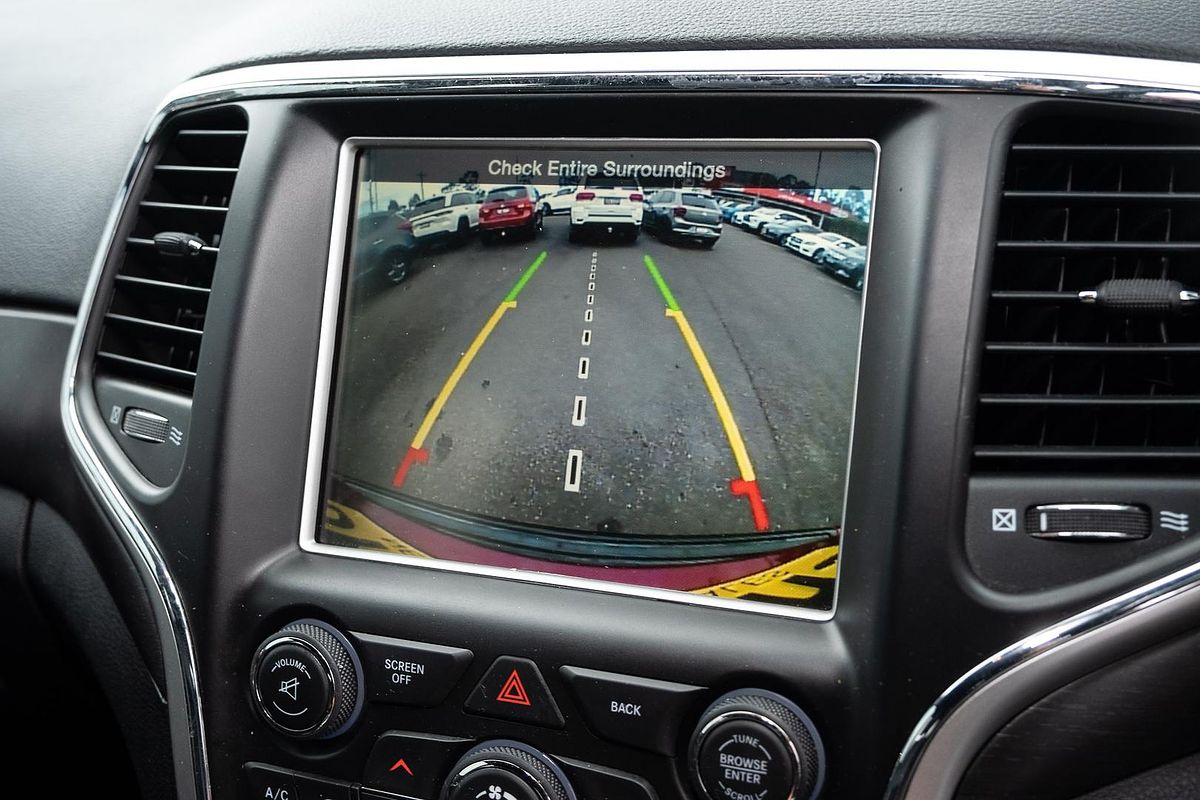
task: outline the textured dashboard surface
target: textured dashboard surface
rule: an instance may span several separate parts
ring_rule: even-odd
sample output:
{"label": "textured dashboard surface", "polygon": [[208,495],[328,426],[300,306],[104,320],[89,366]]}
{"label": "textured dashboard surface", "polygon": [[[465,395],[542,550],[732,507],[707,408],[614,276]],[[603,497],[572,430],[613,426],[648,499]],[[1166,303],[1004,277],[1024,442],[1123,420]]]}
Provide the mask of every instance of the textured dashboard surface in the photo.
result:
{"label": "textured dashboard surface", "polygon": [[299,4],[277,0],[249,3],[221,0],[187,5],[137,0],[45,4],[36,0],[11,0],[0,8],[0,271],[0,303],[69,307],[77,304],[112,198],[157,101],[173,86],[190,77],[224,67],[274,61],[372,55],[798,47],[967,47],[1065,50],[1200,61],[1200,18],[1187,0],[1149,0],[1084,4],[1068,0],[1007,1],[969,0],[948,5],[938,0],[815,2],[681,0],[668,6],[636,0],[578,0],[568,3],[522,0],[467,0],[457,3],[333,2],[323,0]]}

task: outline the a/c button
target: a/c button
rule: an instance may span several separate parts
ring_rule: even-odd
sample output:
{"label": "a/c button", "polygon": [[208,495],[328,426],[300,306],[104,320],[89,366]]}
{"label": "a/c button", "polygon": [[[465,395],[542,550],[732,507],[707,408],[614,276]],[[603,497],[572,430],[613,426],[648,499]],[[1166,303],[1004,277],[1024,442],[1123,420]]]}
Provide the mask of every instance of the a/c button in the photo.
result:
{"label": "a/c button", "polygon": [[679,723],[695,700],[706,690],[702,687],[568,666],[563,666],[560,673],[574,694],[586,722],[595,734],[605,739],[667,755],[675,755],[677,748]]}

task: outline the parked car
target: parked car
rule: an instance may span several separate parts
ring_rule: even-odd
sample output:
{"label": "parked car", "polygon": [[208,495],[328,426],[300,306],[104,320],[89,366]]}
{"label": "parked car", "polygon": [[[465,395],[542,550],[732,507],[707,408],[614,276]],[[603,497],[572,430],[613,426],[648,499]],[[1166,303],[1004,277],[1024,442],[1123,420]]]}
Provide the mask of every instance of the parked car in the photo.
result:
{"label": "parked car", "polygon": [[748,219],[750,214],[757,210],[757,206],[750,207],[736,211],[731,215],[730,222],[735,226],[741,228],[745,228],[749,227]]}
{"label": "parked car", "polygon": [[480,199],[476,191],[463,189],[440,193],[419,202],[408,211],[407,216],[412,224],[413,235],[423,243],[437,238],[448,237],[466,238],[478,228],[479,222]]}
{"label": "parked car", "polygon": [[750,211],[757,207],[755,204],[731,200],[720,202],[721,206],[721,213],[723,221],[727,222],[731,222],[735,213]]}
{"label": "parked car", "polygon": [[559,214],[569,214],[577,191],[577,187],[565,187],[540,197],[541,210],[544,216],[551,216]]}
{"label": "parked car", "polygon": [[642,223],[644,194],[635,180],[600,176],[587,177],[575,195],[571,208],[570,241],[579,242],[588,231],[609,234],[619,234],[631,241],[637,240]]}
{"label": "parked car", "polygon": [[841,279],[858,290],[863,289],[866,261],[866,248],[862,246],[855,246],[846,248],[834,247],[824,251],[818,261],[819,266],[827,272]]}
{"label": "parked car", "polygon": [[860,246],[858,242],[833,232],[822,232],[818,233],[794,233],[785,240],[786,247],[796,253],[819,262],[827,250],[837,248],[845,249]]}
{"label": "parked car", "polygon": [[795,220],[785,220],[768,223],[762,227],[759,233],[763,238],[781,245],[788,236],[794,233],[820,233],[821,229],[807,222]]}
{"label": "parked car", "polygon": [[[801,221],[811,224],[813,220],[809,217],[789,210],[771,207],[760,207],[748,212],[740,212],[734,215],[734,223],[742,227],[758,232],[766,224],[770,222],[795,221]],[[740,216],[742,221],[738,222]]]}
{"label": "parked car", "polygon": [[359,220],[356,228],[357,234],[352,255],[352,276],[355,283],[369,290],[383,286],[400,284],[411,274],[417,248],[417,242],[412,232],[411,222],[400,213],[391,211],[369,213]]}
{"label": "parked car", "polygon": [[669,238],[679,241],[692,241],[706,248],[712,248],[720,238],[722,225],[720,211],[716,201],[706,192],[699,190],[675,189],[662,189],[652,193],[646,198],[643,228],[665,240]]}
{"label": "parked car", "polygon": [[521,185],[494,188],[487,192],[479,212],[479,228],[481,240],[486,242],[510,236],[518,236],[528,239],[533,239],[542,228],[543,220],[543,209],[538,203],[537,191],[533,187]]}

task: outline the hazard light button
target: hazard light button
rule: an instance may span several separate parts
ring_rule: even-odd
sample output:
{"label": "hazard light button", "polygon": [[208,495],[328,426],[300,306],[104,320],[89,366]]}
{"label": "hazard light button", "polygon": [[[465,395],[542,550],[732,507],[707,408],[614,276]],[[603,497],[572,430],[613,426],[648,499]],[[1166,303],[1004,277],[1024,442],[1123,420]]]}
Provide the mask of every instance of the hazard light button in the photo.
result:
{"label": "hazard light button", "polygon": [[554,728],[563,728],[563,719],[546,683],[534,662],[521,658],[502,656],[494,662],[470,696],[465,706],[469,712],[506,720]]}

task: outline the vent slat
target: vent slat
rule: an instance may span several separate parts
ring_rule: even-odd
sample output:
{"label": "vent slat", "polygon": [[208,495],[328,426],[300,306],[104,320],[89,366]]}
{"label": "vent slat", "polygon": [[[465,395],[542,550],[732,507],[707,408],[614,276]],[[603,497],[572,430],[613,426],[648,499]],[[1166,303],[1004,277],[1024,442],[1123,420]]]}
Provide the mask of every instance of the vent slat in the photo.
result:
{"label": "vent slat", "polygon": [[1068,204],[1087,203],[1183,203],[1200,202],[1200,192],[1130,192],[1108,191],[1049,191],[1027,190],[1007,190],[1002,192],[1002,199],[1011,201],[1048,202]]}
{"label": "vent slat", "polygon": [[154,166],[155,173],[176,173],[199,174],[222,175],[236,175],[238,168],[234,167],[201,166],[191,165],[168,164],[159,164]]}
{"label": "vent slat", "polygon": [[1164,284],[1141,284],[1149,296],[1200,287],[1200,144],[1200,126],[1193,123],[1165,125],[1072,117],[1036,119],[1019,130],[1008,154],[1001,193],[979,375],[973,453],[975,466],[986,469],[1121,473],[1153,467],[1169,471],[1194,470],[1200,462],[1200,312],[1144,302],[1116,287],[1092,303],[1081,302],[1079,292],[1132,284],[1105,284],[1112,279],[1137,279]]}
{"label": "vent slat", "polygon": [[210,213],[218,213],[223,214],[227,212],[228,208],[224,206],[215,206],[195,204],[190,204],[143,200],[138,204],[143,208],[148,208],[163,209],[171,211],[203,212]]}
{"label": "vent slat", "polygon": [[225,130],[217,129],[181,129],[174,135],[178,138],[203,137],[217,137],[244,138],[247,134],[247,130],[229,129]]}
{"label": "vent slat", "polygon": [[1150,144],[1073,144],[1023,143],[1013,143],[1010,151],[1014,154],[1046,154],[1058,156],[1080,154],[1093,154],[1122,156],[1141,154],[1196,155],[1200,154],[1200,146],[1194,145]]}
{"label": "vent slat", "polygon": [[994,290],[990,294],[991,299],[1008,302],[1054,303],[1078,301],[1078,292],[1038,291],[1016,291]]}
{"label": "vent slat", "polygon": [[143,287],[149,289],[173,292],[178,292],[200,296],[207,296],[212,292],[208,287],[188,285],[126,275],[116,275],[115,280],[119,284]]}
{"label": "vent slat", "polygon": [[1151,449],[1140,447],[1035,447],[1009,446],[979,446],[974,448],[973,453],[977,458],[990,459],[1009,459],[1025,461],[1039,461],[1073,460],[1086,461],[1098,459],[1132,459],[1144,461],[1154,461],[1164,459],[1185,459],[1200,460],[1200,447],[1190,448],[1157,448]]}
{"label": "vent slat", "polygon": [[1118,354],[1153,355],[1192,354],[1200,355],[1200,343],[1163,343],[1159,344],[1147,343],[1124,344],[1120,343],[1053,343],[1031,342],[986,342],[984,352],[999,353],[1035,353],[1051,355],[1095,355]]}
{"label": "vent slat", "polygon": [[1181,396],[1159,395],[1132,396],[1078,395],[1029,395],[1007,394],[980,394],[979,399],[980,405],[1021,406],[1178,406],[1200,407],[1200,396]]}
{"label": "vent slat", "polygon": [[[244,113],[238,109],[229,107],[187,113],[185,127],[165,135],[159,163],[154,164],[144,192],[130,210],[135,213],[114,280],[96,352],[97,372],[190,394],[194,389],[213,276],[225,220],[246,136]],[[155,237],[166,232],[184,233],[205,243],[197,255],[175,255],[155,244]]]}
{"label": "vent slat", "polygon": [[106,351],[100,350],[96,355],[101,359],[131,366],[148,371],[159,373],[175,378],[190,380],[194,379],[196,375],[195,371],[172,367],[162,364]]}
{"label": "vent slat", "polygon": [[1052,252],[1083,252],[1100,251],[1123,252],[1150,251],[1159,252],[1200,253],[1200,242],[1156,241],[1074,241],[1044,240],[1003,240],[995,242],[997,251]]}
{"label": "vent slat", "polygon": [[105,315],[106,320],[123,324],[144,327],[159,331],[165,334],[183,336],[198,337],[202,336],[202,331],[196,329],[158,322],[148,319],[119,314],[110,313]]}

